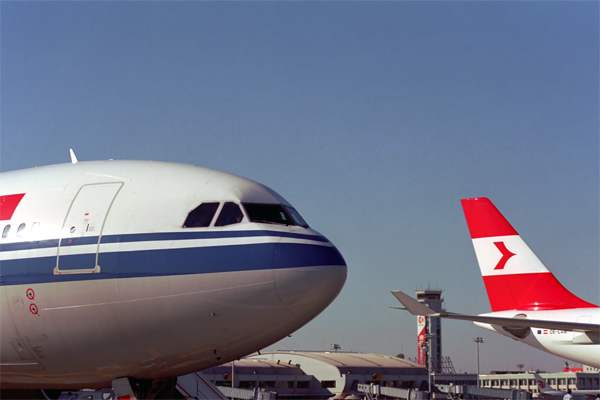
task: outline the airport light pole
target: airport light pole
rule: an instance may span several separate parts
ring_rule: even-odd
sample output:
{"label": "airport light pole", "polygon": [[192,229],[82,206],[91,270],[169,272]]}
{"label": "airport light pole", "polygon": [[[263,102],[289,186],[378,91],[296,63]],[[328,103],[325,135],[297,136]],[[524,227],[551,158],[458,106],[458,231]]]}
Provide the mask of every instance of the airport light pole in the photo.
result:
{"label": "airport light pole", "polygon": [[437,335],[434,333],[428,333],[424,335],[425,337],[425,343],[422,343],[422,347],[425,349],[427,356],[428,383],[429,398],[432,398],[432,379],[433,363],[433,359],[431,356],[431,340]]}
{"label": "airport light pole", "polygon": [[477,352],[477,385],[479,388],[480,384],[480,378],[479,380],[480,373],[479,350],[479,346],[480,342],[482,345],[484,342],[483,337],[476,337],[473,339],[476,344]]}
{"label": "airport light pole", "polygon": [[[419,345],[427,358],[427,362],[425,366],[428,372],[428,389],[430,395],[431,389],[431,378],[429,364],[429,352],[427,348],[428,346],[427,339],[424,340],[427,340]],[[427,334],[424,336],[427,337]]]}

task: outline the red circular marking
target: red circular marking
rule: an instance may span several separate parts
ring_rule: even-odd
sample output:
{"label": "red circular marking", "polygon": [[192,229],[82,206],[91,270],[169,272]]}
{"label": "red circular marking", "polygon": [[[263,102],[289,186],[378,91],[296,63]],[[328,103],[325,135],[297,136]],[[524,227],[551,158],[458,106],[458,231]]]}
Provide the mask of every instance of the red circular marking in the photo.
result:
{"label": "red circular marking", "polygon": [[35,315],[38,314],[38,309],[36,305],[31,303],[30,308],[31,313]]}
{"label": "red circular marking", "polygon": [[28,299],[33,300],[35,297],[35,293],[33,289],[32,288],[28,288],[26,292],[26,295]]}

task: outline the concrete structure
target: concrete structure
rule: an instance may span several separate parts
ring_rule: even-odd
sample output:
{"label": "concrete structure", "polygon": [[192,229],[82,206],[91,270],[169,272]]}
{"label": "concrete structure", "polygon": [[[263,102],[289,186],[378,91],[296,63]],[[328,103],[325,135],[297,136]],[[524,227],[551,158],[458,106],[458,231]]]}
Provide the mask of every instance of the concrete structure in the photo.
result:
{"label": "concrete structure", "polygon": [[[429,359],[431,356],[432,366],[432,371],[439,373],[443,372],[442,365],[442,345],[441,318],[430,318],[422,316],[417,317],[418,327],[418,363],[428,368]],[[442,303],[443,299],[441,298],[442,290],[429,289],[416,290],[416,294],[417,300],[435,311],[443,311]]]}
{"label": "concrete structure", "polygon": [[[539,375],[546,380],[553,389],[560,390],[591,390],[600,389],[600,375],[596,372],[568,372],[546,373],[540,372]],[[488,388],[515,389],[526,390],[534,393],[538,392],[537,385],[533,375],[526,372],[513,372],[503,373],[495,373],[484,375],[480,375],[480,383],[482,387]]]}

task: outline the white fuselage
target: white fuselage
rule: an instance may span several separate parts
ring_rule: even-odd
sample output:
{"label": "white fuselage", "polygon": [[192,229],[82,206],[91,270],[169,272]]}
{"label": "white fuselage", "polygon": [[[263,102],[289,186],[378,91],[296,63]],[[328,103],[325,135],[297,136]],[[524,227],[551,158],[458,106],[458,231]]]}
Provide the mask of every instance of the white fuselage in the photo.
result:
{"label": "white fuselage", "polygon": [[[552,354],[587,365],[600,368],[600,345],[598,333],[587,333],[572,331],[539,328],[533,327],[521,330],[524,332],[508,331],[501,326],[475,322],[476,325],[501,334]],[[516,310],[509,310],[483,314],[481,316],[489,316],[511,318],[517,315],[525,315],[528,319],[552,321],[589,323],[594,324],[600,324],[600,308],[593,308],[579,308],[556,310],[530,311]]]}
{"label": "white fuselage", "polygon": [[[592,400],[597,399],[600,394],[600,390],[572,390],[571,393],[572,399],[588,399]],[[567,391],[557,390],[548,391],[534,395],[535,398],[548,399],[560,399],[562,400],[567,393]]]}
{"label": "white fuselage", "polygon": [[[305,226],[252,222],[243,203],[291,205],[267,187],[236,176],[188,165],[134,161],[108,161],[59,165],[5,173],[0,176],[0,196],[24,194],[10,218],[0,221],[0,232],[10,225],[6,237],[0,238],[1,386],[9,388],[76,388],[109,386],[113,379],[125,376],[147,379],[183,375],[247,355],[285,337],[311,320],[333,301],[346,281],[347,267],[338,250],[319,233]],[[219,203],[211,226],[187,228],[183,226],[190,211],[205,202]],[[215,222],[226,203],[236,203],[244,216],[237,221],[216,227]]]}

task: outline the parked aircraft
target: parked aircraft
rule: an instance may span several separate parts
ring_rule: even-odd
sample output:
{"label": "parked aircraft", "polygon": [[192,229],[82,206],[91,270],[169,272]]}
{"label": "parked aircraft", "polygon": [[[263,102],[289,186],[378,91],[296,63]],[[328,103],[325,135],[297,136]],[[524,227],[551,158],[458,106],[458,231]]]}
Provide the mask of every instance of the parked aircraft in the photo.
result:
{"label": "parked aircraft", "polygon": [[293,333],[325,309],[341,291],[347,276],[347,266],[341,254],[328,239],[309,227],[292,205],[274,191],[258,183],[234,175],[189,165],[144,161],[77,162],[73,154],[73,163],[0,173],[0,303],[1,311],[0,387],[21,389],[42,388],[73,389],[112,386],[113,380],[127,377],[141,398],[150,398],[150,392],[175,384],[172,378],[230,361],[259,350]]}
{"label": "parked aircraft", "polygon": [[[538,389],[538,393],[536,397],[546,399],[562,399],[567,394],[567,390],[554,390],[547,381],[538,374],[539,373],[533,372],[537,385]],[[571,394],[573,399],[597,399],[600,395],[600,390],[571,390]]]}
{"label": "parked aircraft", "polygon": [[477,316],[435,311],[400,291],[391,292],[411,314],[453,319],[469,320],[481,327],[496,332],[547,352],[591,366],[600,367],[600,308],[579,298],[566,289],[542,263],[487,197],[461,200],[480,268],[493,312]]}

